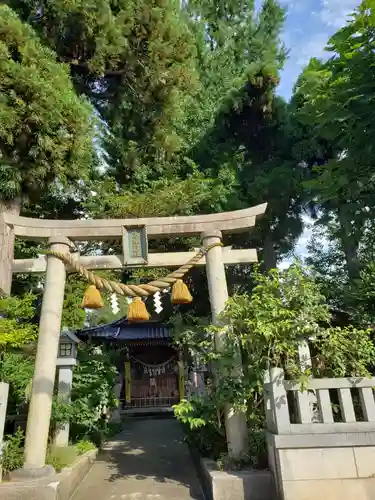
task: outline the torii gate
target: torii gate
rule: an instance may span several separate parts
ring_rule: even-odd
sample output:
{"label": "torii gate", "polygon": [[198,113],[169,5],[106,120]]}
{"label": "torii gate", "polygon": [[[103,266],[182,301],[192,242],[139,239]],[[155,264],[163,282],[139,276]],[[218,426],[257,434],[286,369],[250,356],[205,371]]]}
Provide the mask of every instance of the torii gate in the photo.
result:
{"label": "torii gate", "polygon": [[[37,351],[27,425],[24,470],[37,469],[42,473],[45,463],[59,340],[66,274],[69,269],[60,259],[52,255],[42,256],[35,259],[13,260],[14,237],[39,241],[48,239],[49,250],[64,253],[73,251],[73,241],[128,239],[132,231],[137,234],[142,248],[142,255],[132,256],[128,245],[124,244],[124,255],[106,256],[75,256],[88,269],[120,269],[125,267],[178,267],[194,256],[195,252],[147,253],[147,240],[178,236],[200,236],[203,248],[212,248],[197,265],[206,265],[206,269],[213,324],[217,323],[218,316],[223,309],[228,298],[228,293],[224,265],[253,263],[258,261],[256,249],[234,250],[230,247],[220,247],[223,233],[236,233],[249,231],[255,224],[258,218],[264,214],[267,203],[243,210],[205,215],[128,219],[76,220],[54,220],[27,218],[16,215],[11,211],[0,213],[0,286],[6,294],[10,292],[12,273],[41,273],[46,272],[46,276],[40,321]],[[231,456],[240,458],[246,451],[246,416],[227,407],[225,416],[228,451]],[[215,338],[216,349],[220,348],[220,338]]]}

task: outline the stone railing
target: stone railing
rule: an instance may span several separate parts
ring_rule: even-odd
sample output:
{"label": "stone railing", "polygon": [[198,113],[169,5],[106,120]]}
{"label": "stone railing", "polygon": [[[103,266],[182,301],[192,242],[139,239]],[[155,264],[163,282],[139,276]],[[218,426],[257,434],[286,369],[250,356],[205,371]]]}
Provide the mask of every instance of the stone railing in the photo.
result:
{"label": "stone railing", "polygon": [[[299,434],[341,432],[375,432],[375,402],[373,390],[375,386],[375,378],[340,378],[310,379],[305,391],[301,391],[301,384],[291,381],[285,381],[283,370],[275,368],[270,370],[269,382],[265,384],[265,392],[269,430],[276,434]],[[342,422],[334,422],[333,403],[330,396],[330,390],[337,390],[339,406]],[[351,389],[358,389],[363,420],[357,422]],[[298,422],[292,423],[288,402],[288,392],[292,392],[292,399],[295,405]],[[316,397],[316,405],[313,403]]]}
{"label": "stone railing", "polygon": [[[368,379],[364,378],[310,379],[302,392],[299,383],[284,380],[283,370],[274,367],[266,376],[264,385],[266,414],[268,433],[267,439],[270,465],[275,477],[280,498],[287,500],[315,500],[320,497],[332,500],[369,500],[375,498],[375,401],[374,396],[375,378]],[[336,421],[335,415],[339,416],[340,421]]]}

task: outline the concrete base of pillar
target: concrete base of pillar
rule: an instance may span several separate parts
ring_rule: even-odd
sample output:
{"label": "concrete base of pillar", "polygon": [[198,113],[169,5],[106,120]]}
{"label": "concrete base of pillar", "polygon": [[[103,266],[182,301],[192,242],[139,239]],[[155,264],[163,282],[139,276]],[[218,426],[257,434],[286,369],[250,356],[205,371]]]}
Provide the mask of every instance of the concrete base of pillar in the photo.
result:
{"label": "concrete base of pillar", "polygon": [[16,482],[39,479],[40,478],[50,477],[56,475],[56,472],[53,466],[49,465],[44,466],[39,468],[23,468],[17,469],[9,473],[9,476],[12,482]]}

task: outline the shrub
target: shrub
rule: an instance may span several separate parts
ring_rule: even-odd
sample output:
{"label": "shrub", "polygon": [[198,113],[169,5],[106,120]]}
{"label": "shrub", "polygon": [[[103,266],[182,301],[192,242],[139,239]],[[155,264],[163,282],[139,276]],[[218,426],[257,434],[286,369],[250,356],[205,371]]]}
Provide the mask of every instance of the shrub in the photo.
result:
{"label": "shrub", "polygon": [[193,397],[188,401],[184,400],[173,407],[175,416],[179,420],[183,427],[189,442],[204,456],[217,459],[226,451],[225,431],[223,419],[223,415],[218,411],[214,403],[207,394],[207,397]]}
{"label": "shrub", "polygon": [[24,434],[22,430],[18,426],[16,433],[11,436],[6,436],[3,449],[2,459],[1,461],[4,472],[8,472],[22,467],[23,463],[23,456]]}
{"label": "shrub", "polygon": [[90,441],[96,447],[100,448],[106,440],[119,433],[123,428],[123,423],[118,423],[108,422],[104,419],[100,419],[93,428],[89,430],[84,426],[75,424],[71,425],[71,437],[73,442],[86,441]]}
{"label": "shrub", "polygon": [[[253,273],[254,287],[251,294],[235,295],[229,299],[220,318],[223,326],[210,325],[203,330],[187,325],[186,332],[180,336],[185,348],[202,357],[203,364],[211,366],[221,374],[215,378],[215,384],[208,386],[204,397],[194,397],[190,402],[182,402],[174,407],[175,414],[185,427],[188,439],[196,445],[202,453],[216,459],[222,468],[241,467],[245,461],[254,467],[261,468],[267,465],[266,454],[263,389],[264,372],[271,367],[283,367],[287,378],[299,381],[302,386],[311,375],[317,377],[341,377],[368,376],[374,363],[375,350],[370,331],[348,326],[344,328],[329,326],[331,317],[328,305],[319,286],[308,271],[297,262],[286,270],[271,270],[268,275],[262,275],[257,269]],[[236,462],[225,456],[226,448],[223,421],[223,413],[227,404],[246,412],[250,438],[249,455]],[[301,367],[298,350],[302,339],[308,339],[312,355],[312,367]],[[212,345],[216,334],[221,335],[223,340],[220,353],[213,352]],[[238,352],[242,353],[242,360],[239,359]]]}
{"label": "shrub", "polygon": [[81,440],[74,445],[78,453],[78,455],[81,455],[96,448],[95,444],[92,441],[88,440]]}
{"label": "shrub", "polygon": [[112,352],[90,346],[81,346],[78,353],[79,365],[74,369],[71,399],[71,404],[64,403],[55,398],[53,409],[53,426],[57,430],[62,423],[69,421],[71,425],[70,429],[73,442],[83,439],[89,439],[99,446],[106,435],[107,422],[103,415],[104,408],[112,408],[116,406],[117,402],[113,389],[116,382],[117,372],[115,365],[115,356]]}

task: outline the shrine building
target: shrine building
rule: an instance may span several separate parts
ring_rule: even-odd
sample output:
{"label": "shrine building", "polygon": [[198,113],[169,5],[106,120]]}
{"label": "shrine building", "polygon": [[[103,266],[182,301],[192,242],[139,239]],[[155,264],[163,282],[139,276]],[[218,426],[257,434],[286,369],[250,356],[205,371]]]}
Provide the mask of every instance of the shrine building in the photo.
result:
{"label": "shrine building", "polygon": [[123,356],[118,368],[121,387],[120,394],[120,410],[130,410],[136,408],[170,408],[184,397],[185,374],[181,356],[178,349],[173,342],[171,329],[161,322],[155,321],[149,321],[134,323],[129,323],[126,317],[111,323],[82,329],[76,332],[77,337],[84,342],[95,344],[107,344],[117,347],[125,347]]}

